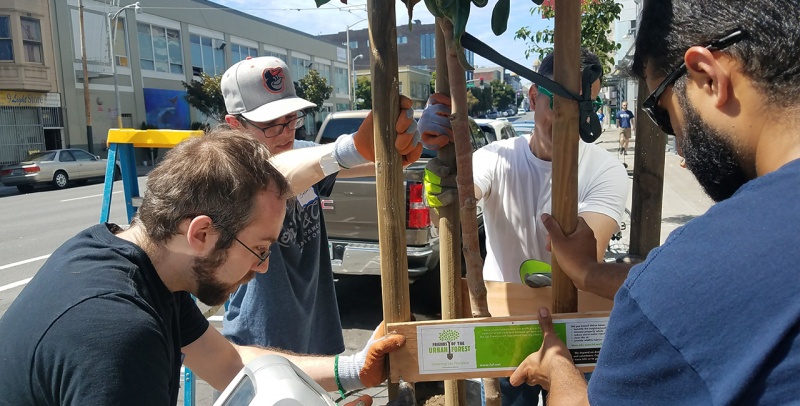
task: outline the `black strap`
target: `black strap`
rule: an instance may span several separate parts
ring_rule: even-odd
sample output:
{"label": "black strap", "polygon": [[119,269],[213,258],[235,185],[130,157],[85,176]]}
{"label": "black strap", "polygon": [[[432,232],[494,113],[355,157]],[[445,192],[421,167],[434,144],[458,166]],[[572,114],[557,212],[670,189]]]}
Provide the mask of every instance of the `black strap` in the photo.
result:
{"label": "black strap", "polygon": [[577,101],[579,106],[579,130],[581,139],[585,142],[591,143],[597,140],[601,134],[602,129],[599,119],[596,114],[591,96],[591,85],[601,76],[602,67],[598,65],[590,65],[585,67],[582,72],[582,96],[576,95],[568,90],[558,83],[515,62],[497,52],[492,48],[470,34],[465,32],[460,40],[463,47],[491,61],[548,90],[552,93],[568,99]]}

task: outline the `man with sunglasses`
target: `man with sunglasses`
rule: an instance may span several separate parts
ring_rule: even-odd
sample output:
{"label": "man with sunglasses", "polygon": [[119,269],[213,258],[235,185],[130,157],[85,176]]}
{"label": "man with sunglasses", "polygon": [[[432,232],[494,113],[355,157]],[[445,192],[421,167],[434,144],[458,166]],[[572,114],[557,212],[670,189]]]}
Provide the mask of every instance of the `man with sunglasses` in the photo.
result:
{"label": "man with sunglasses", "polygon": [[57,248],[0,319],[0,405],[177,405],[181,381],[180,370],[183,364],[216,389],[223,390],[247,362],[262,355],[278,353],[293,362],[328,390],[376,385],[386,379],[384,354],[397,348],[405,342],[401,336],[373,337],[359,354],[347,357],[313,356],[235,345],[223,337],[201,314],[191,295],[210,306],[222,304],[239,285],[267,271],[268,247],[279,239],[287,200],[292,194],[286,178],[267,162],[270,157],[267,147],[238,131],[218,128],[205,136],[187,139],[168,152],[165,159],[149,174],[146,193],[136,216],[127,230],[110,223],[94,225]]}
{"label": "man with sunglasses", "polygon": [[[521,283],[520,266],[527,260],[533,259],[550,264],[551,256],[547,248],[547,233],[539,219],[539,215],[551,211],[553,138],[552,127],[555,116],[553,109],[553,95],[547,89],[533,85],[529,91],[529,98],[534,114],[535,127],[531,135],[494,142],[476,151],[473,156],[473,178],[475,186],[475,198],[482,202],[486,237],[486,257],[484,261],[483,274],[485,280],[515,283]],[[578,165],[578,184],[579,215],[587,220],[598,237],[594,261],[602,260],[611,236],[618,228],[625,206],[629,187],[627,173],[616,157],[597,145],[580,142]],[[429,99],[429,105],[424,111],[419,123],[423,141],[430,149],[441,148],[453,139],[449,119],[449,98],[436,94]],[[425,177],[425,187],[428,204],[432,207],[440,207],[457,199],[454,186],[455,172],[443,166],[437,158],[429,162]],[[539,393],[539,387],[511,388],[507,379],[500,381],[504,405],[537,404]],[[555,59],[551,54],[544,58],[539,68],[540,74],[552,79]],[[582,66],[600,64],[599,57],[586,50],[581,51]],[[597,97],[600,89],[600,78],[592,85],[592,98]]]}
{"label": "man with sunglasses", "polygon": [[575,233],[565,237],[552,217],[543,218],[560,264],[578,287],[615,299],[597,366],[588,387],[570,361],[569,352],[555,336],[547,309],[542,309],[540,320],[545,334],[542,350],[529,356],[511,377],[514,384],[534,383],[549,387],[551,404],[744,405],[786,405],[800,402],[800,312],[798,264],[800,260],[797,203],[800,199],[800,98],[800,61],[794,51],[800,43],[800,0],[713,1],[709,0],[661,0],[645,2],[636,40],[633,73],[644,79],[652,93],[643,103],[643,109],[663,131],[676,136],[689,169],[716,204],[704,214],[676,230],[639,265],[597,264],[592,259],[594,239],[586,224],[580,221]]}
{"label": "man with sunglasses", "polygon": [[[260,274],[233,294],[224,317],[223,334],[236,344],[272,347],[296,352],[329,355],[339,354],[345,350],[325,227],[319,196],[329,195],[337,177],[374,176],[373,127],[371,113],[355,134],[340,136],[335,143],[320,145],[307,141],[295,140],[295,131],[304,124],[304,110],[317,106],[297,96],[288,67],[281,59],[273,57],[257,57],[240,61],[225,72],[221,80],[221,88],[228,113],[225,120],[231,127],[240,129],[268,147],[273,156],[271,163],[288,178],[295,198],[290,199],[280,235],[269,248],[271,254],[268,272]],[[398,149],[405,165],[418,159],[422,150],[409,98],[400,97],[401,110],[397,121]]]}

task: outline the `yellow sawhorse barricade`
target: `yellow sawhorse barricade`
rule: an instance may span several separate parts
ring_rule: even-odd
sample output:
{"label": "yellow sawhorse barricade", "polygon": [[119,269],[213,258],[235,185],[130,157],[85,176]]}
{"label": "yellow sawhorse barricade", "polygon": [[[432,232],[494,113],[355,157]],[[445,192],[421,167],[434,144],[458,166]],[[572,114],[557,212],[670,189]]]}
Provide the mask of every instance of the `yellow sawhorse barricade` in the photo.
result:
{"label": "yellow sawhorse barricade", "polygon": [[100,219],[101,223],[108,221],[113,185],[113,174],[115,162],[119,158],[128,223],[132,220],[138,206],[140,197],[137,176],[134,148],[172,148],[186,138],[203,135],[203,131],[173,130],[147,130],[125,129],[110,129],[107,137],[108,155],[104,191]]}
{"label": "yellow sawhorse barricade", "polygon": [[[108,154],[102,206],[100,216],[100,222],[103,223],[108,221],[113,190],[113,176],[115,168],[115,161],[119,158],[128,223],[131,222],[141,201],[135,159],[134,148],[172,148],[186,138],[203,135],[203,131],[173,130],[110,129],[107,137]],[[184,380],[184,406],[191,406],[195,405],[195,380],[192,371],[185,367]]]}

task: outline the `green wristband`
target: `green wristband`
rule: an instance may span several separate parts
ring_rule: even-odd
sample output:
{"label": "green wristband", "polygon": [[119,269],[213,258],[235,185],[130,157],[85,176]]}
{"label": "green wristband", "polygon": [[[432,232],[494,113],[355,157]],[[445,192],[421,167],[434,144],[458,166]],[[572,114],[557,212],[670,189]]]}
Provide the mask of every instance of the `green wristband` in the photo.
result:
{"label": "green wristband", "polygon": [[339,393],[342,399],[343,401],[346,397],[344,389],[340,381],[338,370],[339,354],[335,355],[334,369],[335,381],[337,385]]}

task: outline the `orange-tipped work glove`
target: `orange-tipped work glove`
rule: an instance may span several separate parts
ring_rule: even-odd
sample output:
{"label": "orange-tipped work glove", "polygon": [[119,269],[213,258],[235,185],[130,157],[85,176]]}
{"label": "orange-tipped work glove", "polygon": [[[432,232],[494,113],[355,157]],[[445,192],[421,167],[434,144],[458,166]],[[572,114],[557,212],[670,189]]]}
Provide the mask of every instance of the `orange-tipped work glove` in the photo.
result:
{"label": "orange-tipped work glove", "polygon": [[440,93],[435,93],[428,98],[428,103],[419,122],[419,130],[421,133],[422,142],[428,149],[435,150],[442,148],[451,142],[453,137],[453,133],[449,117],[451,110],[450,98]]}
{"label": "orange-tipped work glove", "polygon": [[366,387],[371,387],[379,385],[387,379],[385,355],[400,348],[405,344],[405,337],[401,335],[392,333],[384,335],[384,323],[381,322],[363,349],[358,353],[346,356],[338,355],[336,363],[336,374],[338,386],[345,391],[349,391]]}
{"label": "orange-tipped work glove", "polygon": [[[337,161],[342,167],[349,168],[362,163],[375,161],[373,126],[373,118],[371,110],[356,132],[350,137],[342,136],[337,139],[334,155]],[[412,101],[401,94],[399,102],[400,109],[396,123],[395,130],[397,134],[395,146],[402,158],[402,162],[404,166],[414,162],[421,156],[423,147],[420,141],[420,135],[417,129],[417,124],[413,117]],[[347,143],[347,139],[352,139],[352,144]]]}

